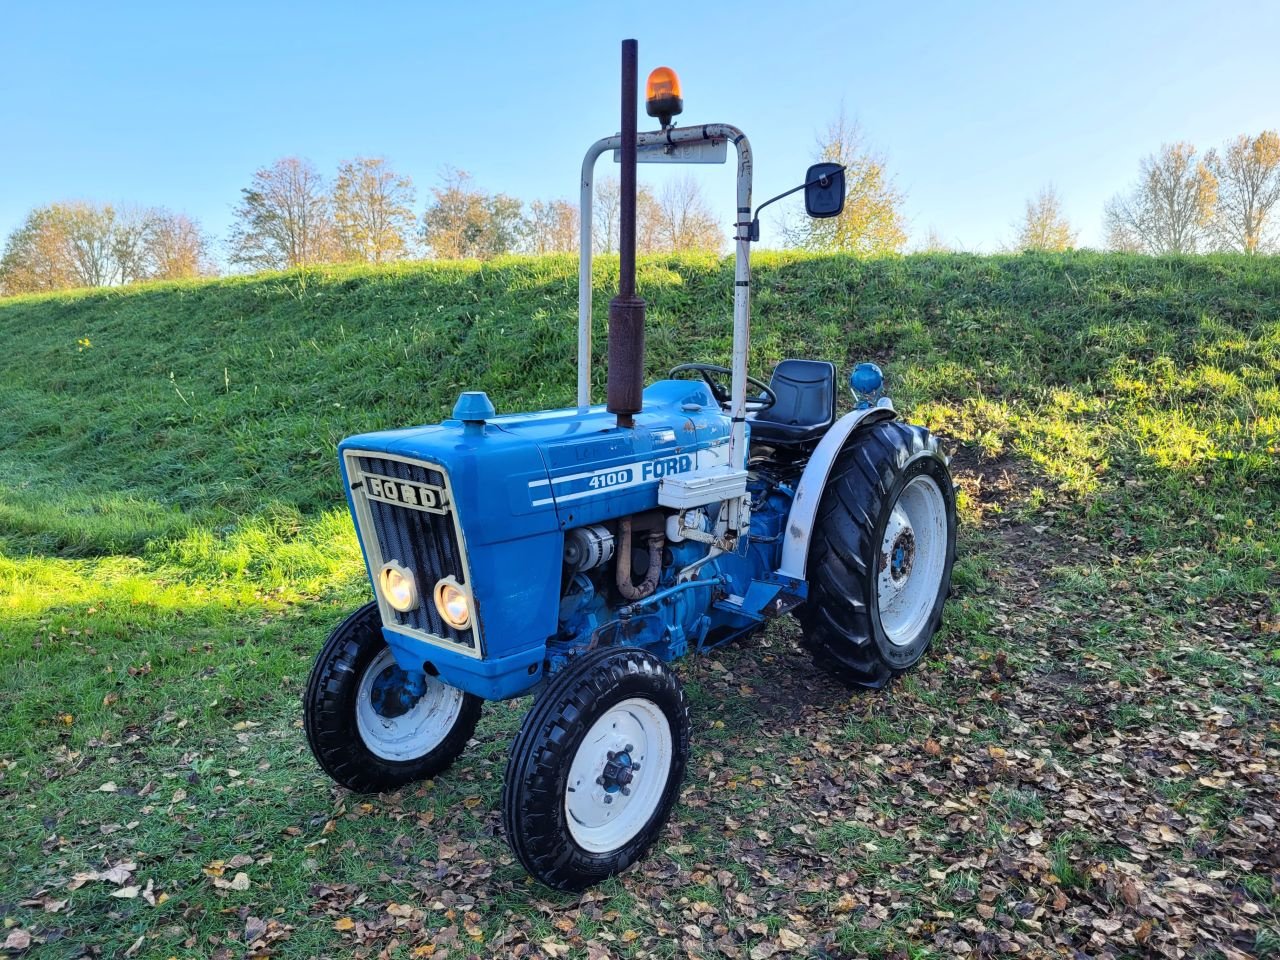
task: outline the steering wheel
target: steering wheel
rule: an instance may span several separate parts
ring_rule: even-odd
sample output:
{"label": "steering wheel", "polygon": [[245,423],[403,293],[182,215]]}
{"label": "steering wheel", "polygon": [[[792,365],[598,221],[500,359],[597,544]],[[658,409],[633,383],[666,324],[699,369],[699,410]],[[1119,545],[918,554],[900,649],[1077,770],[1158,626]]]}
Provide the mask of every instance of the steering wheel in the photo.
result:
{"label": "steering wheel", "polygon": [[[713,396],[722,409],[729,410],[732,402],[731,393],[717,377],[732,377],[732,371],[727,367],[705,363],[684,363],[672,368],[669,372],[670,378],[675,378],[681,372],[697,372],[707,384]],[[777,401],[777,396],[770,386],[753,377],[747,376],[747,383],[760,392],[758,396],[748,396],[745,401],[745,412],[758,413],[771,408]]]}

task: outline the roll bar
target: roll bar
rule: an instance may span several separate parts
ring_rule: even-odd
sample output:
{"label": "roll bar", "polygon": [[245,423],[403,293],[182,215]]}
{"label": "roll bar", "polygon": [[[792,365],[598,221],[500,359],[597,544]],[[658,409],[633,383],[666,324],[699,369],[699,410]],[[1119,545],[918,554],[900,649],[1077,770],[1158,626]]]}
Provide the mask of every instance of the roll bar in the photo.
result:
{"label": "roll bar", "polygon": [[[733,328],[731,406],[732,427],[730,453],[730,469],[740,469],[745,462],[745,415],[747,362],[749,340],[752,159],[749,141],[739,128],[726,124],[707,124],[637,133],[637,148],[667,146],[713,140],[726,140],[733,143],[737,152],[737,218],[735,222],[735,274]],[[599,140],[588,149],[582,165],[580,201],[580,255],[579,278],[578,377],[577,402],[583,412],[590,406],[592,287],[592,221],[594,170],[597,159],[606,151],[621,149],[621,134]]]}

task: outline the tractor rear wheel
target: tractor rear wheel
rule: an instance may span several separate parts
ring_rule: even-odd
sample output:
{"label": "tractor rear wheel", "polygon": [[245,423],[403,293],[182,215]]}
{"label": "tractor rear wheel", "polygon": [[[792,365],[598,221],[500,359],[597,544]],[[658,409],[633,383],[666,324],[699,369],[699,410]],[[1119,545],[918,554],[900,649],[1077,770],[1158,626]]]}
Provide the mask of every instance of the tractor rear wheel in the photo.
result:
{"label": "tractor rear wheel", "polygon": [[921,660],[940,624],[954,561],[957,522],[954,489],[945,459],[935,438],[925,428],[888,420],[860,430],[835,460],[816,515],[807,561],[808,601],[796,612],[803,628],[803,643],[819,666],[850,685],[876,689]]}
{"label": "tractor rear wheel", "polygon": [[424,689],[410,693],[405,672],[401,670],[383,636],[377,603],[369,603],[351,615],[335,629],[316,658],[304,696],[304,727],[311,750],[324,771],[338,783],[359,793],[386,791],[439,774],[451,766],[470,740],[481,713],[482,700],[426,675]]}
{"label": "tractor rear wheel", "polygon": [[578,891],[623,870],[646,852],[668,818],[684,777],[690,738],[689,708],[680,683],[668,666],[650,653],[635,648],[615,647],[590,651],[555,675],[526,717],[512,746],[503,792],[504,828],[514,851],[531,876],[555,889]]}

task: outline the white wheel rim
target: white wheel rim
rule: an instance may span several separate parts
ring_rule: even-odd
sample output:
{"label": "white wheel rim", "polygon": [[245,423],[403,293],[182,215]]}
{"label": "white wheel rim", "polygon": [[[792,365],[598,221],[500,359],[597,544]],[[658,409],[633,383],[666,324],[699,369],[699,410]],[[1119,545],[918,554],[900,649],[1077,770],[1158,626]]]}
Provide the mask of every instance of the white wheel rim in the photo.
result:
{"label": "white wheel rim", "polygon": [[878,556],[877,603],[881,624],[890,643],[896,646],[905,646],[914,641],[927,623],[937,598],[944,570],[947,547],[947,518],[944,498],[935,480],[923,474],[912,479],[900,492],[888,520]]}
{"label": "white wheel rim", "polygon": [[382,715],[375,709],[373,698],[375,682],[384,672],[397,668],[391,649],[386,648],[379,653],[363,674],[357,695],[356,714],[358,732],[366,748],[380,759],[401,762],[419,759],[438,747],[452,730],[462,709],[463,692],[427,675],[424,694],[404,712],[392,717]]}
{"label": "white wheel rim", "polygon": [[[661,802],[670,774],[673,757],[673,740],[670,722],[657,704],[645,698],[630,698],[612,706],[591,726],[575,753],[566,783],[565,806],[569,831],[575,843],[589,853],[605,853],[617,850],[635,838],[650,820]],[[610,765],[627,767],[626,760],[635,771],[624,788],[605,776]]]}

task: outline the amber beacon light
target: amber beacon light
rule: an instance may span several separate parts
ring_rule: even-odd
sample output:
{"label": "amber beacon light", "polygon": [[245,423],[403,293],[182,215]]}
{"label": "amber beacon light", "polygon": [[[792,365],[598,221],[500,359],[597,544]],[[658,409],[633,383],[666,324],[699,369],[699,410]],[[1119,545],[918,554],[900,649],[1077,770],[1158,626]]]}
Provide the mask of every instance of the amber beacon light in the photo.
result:
{"label": "amber beacon light", "polygon": [[646,87],[647,115],[658,118],[664,128],[670,126],[672,118],[682,112],[683,104],[679,78],[672,68],[661,66],[652,71],[647,80]]}

